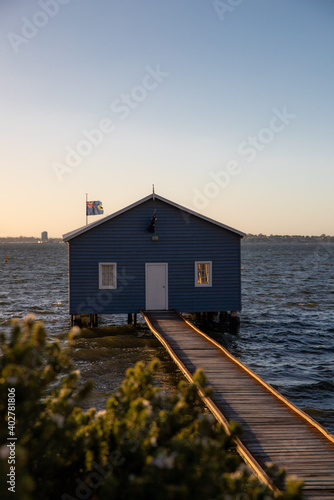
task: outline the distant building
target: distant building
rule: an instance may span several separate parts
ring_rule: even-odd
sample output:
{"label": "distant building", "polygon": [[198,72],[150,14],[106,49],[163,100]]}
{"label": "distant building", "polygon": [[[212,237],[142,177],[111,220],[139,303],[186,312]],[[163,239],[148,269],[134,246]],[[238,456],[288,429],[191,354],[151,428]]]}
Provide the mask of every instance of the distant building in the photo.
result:
{"label": "distant building", "polygon": [[48,241],[48,233],[47,231],[43,231],[41,234],[41,238],[42,242],[44,242]]}
{"label": "distant building", "polygon": [[241,311],[241,289],[240,241],[244,233],[176,204],[157,195],[152,194],[119,211],[96,222],[73,231],[63,236],[64,241],[69,243],[70,274],[70,315],[99,314],[138,313],[140,309],[153,310],[176,309],[183,312]]}

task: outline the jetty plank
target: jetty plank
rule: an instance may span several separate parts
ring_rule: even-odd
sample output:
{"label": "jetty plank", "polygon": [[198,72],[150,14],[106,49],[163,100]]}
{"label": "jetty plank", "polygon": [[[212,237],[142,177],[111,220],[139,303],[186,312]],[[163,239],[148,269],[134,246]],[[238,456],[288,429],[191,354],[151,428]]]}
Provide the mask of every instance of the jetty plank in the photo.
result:
{"label": "jetty plank", "polygon": [[207,383],[214,389],[210,399],[201,394],[204,401],[215,417],[227,427],[227,421],[233,420],[241,424],[244,430],[238,448],[240,453],[260,479],[275,489],[265,471],[267,462],[272,462],[287,469],[288,474],[295,475],[304,480],[304,490],[306,498],[314,500],[334,499],[334,437],[320,425],[290,402],[217,343],[184,319],[175,311],[142,312],[149,327],[168,351],[190,382],[197,368],[203,369],[207,377]]}

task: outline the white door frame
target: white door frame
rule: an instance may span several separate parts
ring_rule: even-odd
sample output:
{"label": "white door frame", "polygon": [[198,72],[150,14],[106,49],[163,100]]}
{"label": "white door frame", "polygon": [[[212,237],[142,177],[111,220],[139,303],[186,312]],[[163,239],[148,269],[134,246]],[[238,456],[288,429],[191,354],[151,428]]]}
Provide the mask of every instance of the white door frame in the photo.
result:
{"label": "white door frame", "polygon": [[149,294],[149,279],[148,281],[149,268],[150,266],[154,267],[155,266],[164,266],[165,268],[165,283],[163,286],[165,289],[165,307],[159,309],[164,310],[168,310],[168,263],[146,263],[145,266],[145,300],[146,298],[145,306],[146,310],[155,310],[149,308],[150,297]]}

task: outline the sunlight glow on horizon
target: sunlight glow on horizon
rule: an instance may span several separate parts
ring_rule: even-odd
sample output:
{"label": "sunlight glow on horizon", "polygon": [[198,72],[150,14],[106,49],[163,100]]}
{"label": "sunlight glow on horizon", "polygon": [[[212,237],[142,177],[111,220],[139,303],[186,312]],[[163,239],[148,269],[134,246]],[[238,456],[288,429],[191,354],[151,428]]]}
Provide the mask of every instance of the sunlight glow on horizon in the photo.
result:
{"label": "sunlight glow on horizon", "polygon": [[[334,235],[334,220],[332,150],[334,103],[332,97],[334,35],[333,31],[334,5],[324,2],[250,0],[235,7],[221,20],[211,2],[189,1],[181,5],[175,0],[165,4],[145,0],[139,5],[132,2],[101,1],[95,4],[73,0],[61,4],[54,0],[55,14],[51,17],[43,7],[45,0],[28,3],[20,1],[0,7],[0,25],[3,33],[2,76],[0,80],[2,193],[3,208],[0,225],[0,236],[39,236],[45,229],[52,239],[85,224],[85,193],[89,192],[89,200],[102,200],[106,216],[149,195],[155,183],[156,194],[246,233],[259,234]],[[46,25],[28,27],[22,19]]]}

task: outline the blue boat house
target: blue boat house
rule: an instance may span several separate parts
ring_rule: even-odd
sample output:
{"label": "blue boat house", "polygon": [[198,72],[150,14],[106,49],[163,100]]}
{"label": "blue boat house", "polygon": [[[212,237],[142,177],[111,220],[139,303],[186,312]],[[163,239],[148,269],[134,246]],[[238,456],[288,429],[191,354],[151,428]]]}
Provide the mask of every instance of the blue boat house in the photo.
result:
{"label": "blue boat house", "polygon": [[96,326],[98,315],[122,314],[135,315],[142,310],[177,310],[184,313],[203,312],[225,312],[235,314],[241,310],[241,266],[240,243],[244,233],[179,205],[156,194],[152,194],[102,219],[63,235],[63,240],[69,244],[69,311],[73,325],[83,315],[90,315],[91,323]]}

